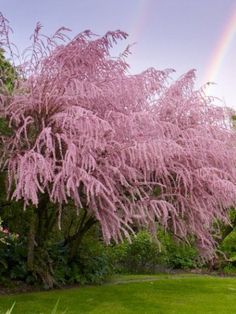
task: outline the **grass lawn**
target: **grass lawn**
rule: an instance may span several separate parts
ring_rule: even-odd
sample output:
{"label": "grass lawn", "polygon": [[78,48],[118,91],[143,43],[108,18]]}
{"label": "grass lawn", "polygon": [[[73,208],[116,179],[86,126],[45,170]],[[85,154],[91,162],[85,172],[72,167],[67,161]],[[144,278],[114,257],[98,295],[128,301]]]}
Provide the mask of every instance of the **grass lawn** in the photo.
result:
{"label": "grass lawn", "polygon": [[190,314],[199,313],[204,314],[211,313],[213,314],[236,313],[236,278],[223,278],[206,276],[186,275],[157,275],[155,276],[123,276],[114,279],[112,283],[101,286],[96,286],[58,290],[47,292],[37,292],[33,293],[7,296],[0,296],[0,313],[4,313],[15,301],[16,304],[12,314],[23,314],[52,313],[52,310],[58,299],[60,299],[57,313],[62,313],[66,310],[66,314],[78,313],[124,314],[128,313],[143,314],[147,313],[164,314],[174,313],[181,314],[189,313]]}

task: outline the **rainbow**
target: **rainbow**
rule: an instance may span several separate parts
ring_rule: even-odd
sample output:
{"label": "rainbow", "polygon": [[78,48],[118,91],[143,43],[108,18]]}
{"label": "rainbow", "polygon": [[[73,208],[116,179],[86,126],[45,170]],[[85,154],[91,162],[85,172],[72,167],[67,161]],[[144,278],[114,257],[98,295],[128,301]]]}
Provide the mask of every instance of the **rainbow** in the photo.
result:
{"label": "rainbow", "polygon": [[141,36],[142,32],[145,27],[146,21],[148,20],[148,16],[151,10],[151,8],[152,0],[139,0],[138,5],[138,7],[136,11],[134,19],[134,23],[132,24],[130,29],[129,32],[130,38],[136,42],[139,38]]}
{"label": "rainbow", "polygon": [[235,7],[226,25],[214,50],[213,49],[213,54],[211,58],[211,61],[208,67],[204,76],[203,83],[204,84],[208,82],[214,82],[217,78],[219,74],[221,68],[228,51],[233,41],[236,34],[236,7]]}

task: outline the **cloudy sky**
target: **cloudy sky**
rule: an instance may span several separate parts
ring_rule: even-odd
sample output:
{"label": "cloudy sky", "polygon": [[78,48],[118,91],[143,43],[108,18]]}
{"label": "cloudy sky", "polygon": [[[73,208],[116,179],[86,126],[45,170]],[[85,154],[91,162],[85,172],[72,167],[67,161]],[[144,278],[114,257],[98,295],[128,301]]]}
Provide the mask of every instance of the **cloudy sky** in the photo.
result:
{"label": "cloudy sky", "polygon": [[87,29],[101,35],[110,30],[122,29],[131,35],[124,44],[119,44],[117,49],[122,50],[126,44],[137,42],[132,48],[133,54],[129,58],[132,73],[140,72],[148,67],[153,66],[159,69],[174,68],[179,76],[190,69],[195,68],[197,72],[197,87],[211,79],[217,84],[206,92],[222,98],[226,105],[236,108],[236,0],[43,0],[39,1],[25,0],[0,0],[0,10],[9,21],[14,31],[12,39],[21,50],[29,45],[29,38],[37,21],[44,25],[44,33],[49,35],[61,26],[69,27],[72,31],[72,35]]}

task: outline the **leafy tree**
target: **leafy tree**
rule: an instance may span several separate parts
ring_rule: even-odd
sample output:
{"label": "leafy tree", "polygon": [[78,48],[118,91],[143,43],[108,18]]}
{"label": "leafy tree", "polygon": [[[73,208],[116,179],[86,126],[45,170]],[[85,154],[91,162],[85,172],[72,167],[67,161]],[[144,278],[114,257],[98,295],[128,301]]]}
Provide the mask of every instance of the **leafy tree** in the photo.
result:
{"label": "leafy tree", "polygon": [[[5,41],[1,42],[0,49],[0,95],[4,95],[6,96],[7,94],[12,92],[17,75],[17,72],[14,66],[5,58],[4,53],[4,49],[2,48],[3,44],[1,44]],[[11,204],[9,201],[6,201],[5,180],[5,173],[1,171],[0,176],[0,222],[1,220],[2,208]],[[0,137],[4,136],[8,136],[11,134],[11,130],[8,126],[8,122],[6,118],[1,113],[0,118]],[[2,23],[0,23],[0,29],[3,27]],[[2,141],[0,141],[0,146],[2,145]],[[1,13],[0,15],[0,22],[1,20]],[[3,148],[0,148],[1,152]]]}
{"label": "leafy tree", "polygon": [[73,259],[81,238],[86,230],[96,222],[100,224],[104,240],[109,243],[112,239],[118,241],[128,236],[137,228],[144,225],[155,231],[157,222],[180,238],[187,239],[189,235],[193,235],[202,255],[210,257],[213,253],[214,241],[212,236],[213,224],[216,220],[227,221],[227,209],[235,203],[236,196],[235,179],[235,138],[230,126],[230,111],[213,106],[214,100],[205,96],[203,90],[194,90],[195,71],[191,70],[170,85],[168,79],[172,70],[161,71],[151,68],[138,75],[129,75],[126,56],[129,52],[129,47],[117,58],[111,58],[110,50],[117,41],[127,37],[126,33],[119,31],[105,33],[104,37],[99,37],[88,31],[79,34],[71,41],[66,35],[66,29],[62,28],[50,38],[42,37],[40,31],[40,25],[36,25],[30,57],[25,61],[21,68],[24,79],[18,78],[11,94],[1,96],[1,104],[5,109],[1,115],[9,121],[13,135],[2,139],[2,161],[8,172],[8,194],[11,199],[23,200],[25,207],[30,207],[33,211],[29,241],[29,264],[34,265],[35,242],[41,248],[45,242],[46,229],[53,228],[57,218],[60,226],[61,217],[73,205],[78,213],[82,212],[78,229],[66,238]]}
{"label": "leafy tree", "polygon": [[0,51],[0,73],[1,83],[8,91],[12,91],[12,90],[14,86],[14,82],[16,78],[16,71],[14,67],[12,65],[4,56],[4,51],[2,48]]}
{"label": "leafy tree", "polygon": [[0,89],[2,94],[6,89],[9,92],[11,92],[14,86],[15,80],[16,82],[17,73],[16,69],[9,60],[6,59],[4,55],[5,51],[7,51],[13,59],[13,55],[12,44],[10,43],[9,36],[9,32],[11,32],[11,28],[10,27],[7,19],[3,16],[1,12],[0,13]]}

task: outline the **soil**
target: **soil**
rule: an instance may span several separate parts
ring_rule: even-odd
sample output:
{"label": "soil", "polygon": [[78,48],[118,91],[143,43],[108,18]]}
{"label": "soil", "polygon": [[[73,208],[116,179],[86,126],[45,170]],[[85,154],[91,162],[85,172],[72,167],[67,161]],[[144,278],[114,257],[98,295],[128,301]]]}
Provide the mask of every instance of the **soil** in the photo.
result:
{"label": "soil", "polygon": [[22,293],[33,292],[38,291],[42,291],[44,287],[40,286],[33,286],[28,284],[24,282],[18,281],[11,281],[8,283],[4,284],[0,283],[0,295],[6,295]]}

